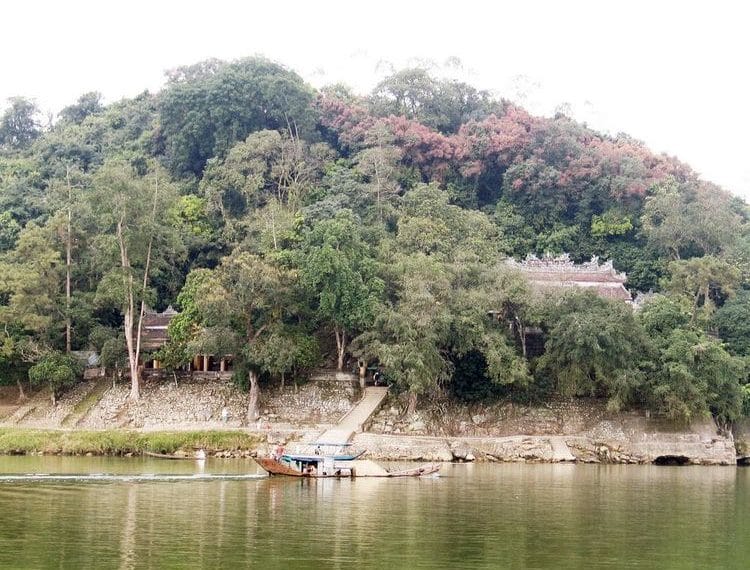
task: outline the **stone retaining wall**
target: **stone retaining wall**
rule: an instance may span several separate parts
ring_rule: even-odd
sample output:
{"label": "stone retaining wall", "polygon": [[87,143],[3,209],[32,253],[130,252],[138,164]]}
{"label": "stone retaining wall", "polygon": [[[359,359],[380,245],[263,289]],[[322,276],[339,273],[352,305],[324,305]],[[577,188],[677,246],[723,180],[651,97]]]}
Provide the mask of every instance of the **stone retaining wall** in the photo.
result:
{"label": "stone retaining wall", "polygon": [[653,463],[659,458],[684,458],[684,463],[700,465],[736,465],[736,456],[732,439],[720,437],[704,439],[694,434],[678,434],[673,437],[611,439],[601,440],[585,436],[550,437],[546,436],[516,436],[480,438],[451,438],[416,436],[382,435],[362,433],[353,438],[355,445],[368,450],[367,457],[378,460],[447,461],[552,462],[573,461],[585,463],[621,463],[638,464]]}

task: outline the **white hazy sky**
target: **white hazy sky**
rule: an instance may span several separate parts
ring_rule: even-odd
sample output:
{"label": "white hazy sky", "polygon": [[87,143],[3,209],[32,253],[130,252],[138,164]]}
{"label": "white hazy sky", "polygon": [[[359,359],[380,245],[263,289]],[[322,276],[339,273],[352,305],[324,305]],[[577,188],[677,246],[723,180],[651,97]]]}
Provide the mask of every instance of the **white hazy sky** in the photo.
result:
{"label": "white hazy sky", "polygon": [[[108,102],[160,87],[166,69],[212,57],[230,59],[259,53],[291,67],[316,86],[341,81],[364,93],[392,70],[420,63],[434,64],[438,73],[455,77],[522,103],[537,114],[549,114],[562,104],[577,118],[604,132],[626,132],[644,141],[655,151],[677,155],[705,177],[733,192],[750,199],[750,167],[747,138],[750,128],[750,32],[750,3],[739,1],[519,1],[512,2],[463,0],[426,2],[402,0],[340,1],[160,1],[10,0],[0,5],[0,101],[17,94],[34,98],[44,110],[57,111],[86,91],[99,90]],[[445,64],[459,57],[460,67]]]}

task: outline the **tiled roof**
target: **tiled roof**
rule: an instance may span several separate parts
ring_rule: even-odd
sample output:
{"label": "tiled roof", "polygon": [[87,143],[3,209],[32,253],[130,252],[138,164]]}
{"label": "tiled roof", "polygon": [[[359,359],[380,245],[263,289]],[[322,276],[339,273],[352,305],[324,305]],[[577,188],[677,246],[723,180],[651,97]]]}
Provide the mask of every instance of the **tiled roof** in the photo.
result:
{"label": "tiled roof", "polygon": [[530,254],[522,263],[511,259],[507,263],[511,266],[520,270],[527,276],[532,285],[539,289],[577,287],[595,290],[598,295],[605,298],[614,298],[630,302],[632,298],[624,284],[627,280],[626,274],[615,270],[611,261],[600,263],[598,257],[594,256],[589,263],[576,264],[571,261],[568,254],[557,257],[546,256],[540,259]]}
{"label": "tiled roof", "polygon": [[165,345],[168,340],[168,326],[172,318],[179,313],[170,306],[162,313],[149,310],[144,313],[142,335],[142,345],[145,350],[156,350]]}

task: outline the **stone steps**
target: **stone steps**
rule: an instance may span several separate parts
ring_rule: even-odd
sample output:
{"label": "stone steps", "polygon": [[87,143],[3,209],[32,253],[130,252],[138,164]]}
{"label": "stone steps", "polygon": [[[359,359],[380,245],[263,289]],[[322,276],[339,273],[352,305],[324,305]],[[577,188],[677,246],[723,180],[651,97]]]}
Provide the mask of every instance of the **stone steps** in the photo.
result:
{"label": "stone steps", "polygon": [[388,389],[385,387],[367,387],[363,396],[359,403],[344,416],[334,428],[328,430],[319,436],[318,440],[327,443],[348,443],[354,434],[362,429],[362,425],[367,422],[380,406],[387,395]]}

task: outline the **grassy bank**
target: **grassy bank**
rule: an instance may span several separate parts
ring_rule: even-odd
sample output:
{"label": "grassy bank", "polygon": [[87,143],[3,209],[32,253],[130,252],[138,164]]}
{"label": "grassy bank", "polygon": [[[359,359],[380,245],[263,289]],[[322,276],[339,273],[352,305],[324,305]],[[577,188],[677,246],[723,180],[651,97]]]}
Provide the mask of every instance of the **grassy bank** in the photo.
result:
{"label": "grassy bank", "polygon": [[236,431],[179,431],[141,432],[126,430],[85,431],[43,430],[16,428],[0,428],[0,454],[28,454],[33,453],[56,454],[82,454],[111,455],[140,454],[145,451],[161,453],[172,453],[179,450],[191,451],[196,448],[202,448],[207,451],[252,450],[262,441],[257,435]]}

